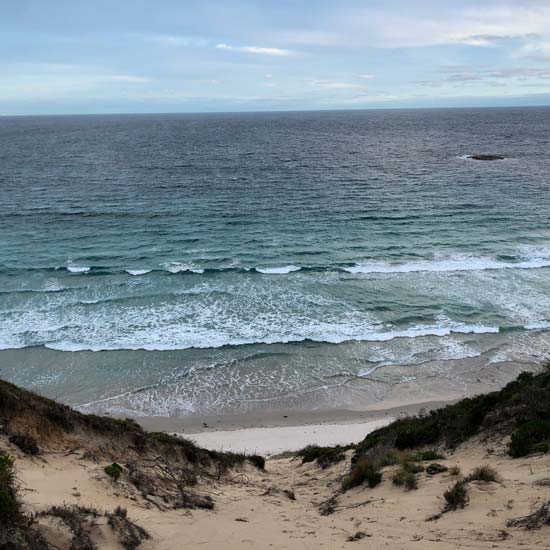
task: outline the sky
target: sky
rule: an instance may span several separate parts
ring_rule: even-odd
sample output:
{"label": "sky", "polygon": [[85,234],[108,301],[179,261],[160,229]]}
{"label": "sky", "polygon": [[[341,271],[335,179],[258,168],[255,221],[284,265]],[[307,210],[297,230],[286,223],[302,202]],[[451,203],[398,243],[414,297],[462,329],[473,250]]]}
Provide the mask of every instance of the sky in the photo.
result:
{"label": "sky", "polygon": [[185,112],[530,105],[550,105],[550,0],[361,0],[0,0],[0,114],[31,114]]}

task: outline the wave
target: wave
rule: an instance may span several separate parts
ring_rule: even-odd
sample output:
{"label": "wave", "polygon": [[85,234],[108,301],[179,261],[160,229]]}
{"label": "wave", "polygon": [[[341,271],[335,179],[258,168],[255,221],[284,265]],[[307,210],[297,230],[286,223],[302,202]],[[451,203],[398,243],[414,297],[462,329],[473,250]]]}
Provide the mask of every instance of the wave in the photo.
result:
{"label": "wave", "polygon": [[127,269],[126,272],[127,273],[133,276],[139,276],[150,273],[153,270],[149,269]]}
{"label": "wave", "polygon": [[469,271],[497,270],[510,269],[533,269],[550,267],[550,258],[545,257],[516,261],[502,261],[495,259],[481,257],[467,256],[455,256],[447,259],[435,260],[425,260],[396,264],[384,262],[371,262],[359,263],[353,266],[343,268],[343,270],[353,274],[396,273],[427,272],[446,272]]}
{"label": "wave", "polygon": [[171,342],[153,341],[153,339],[147,343],[141,339],[135,342],[126,342],[122,345],[115,342],[111,344],[104,343],[96,345],[70,341],[59,341],[47,343],[43,345],[49,349],[68,352],[87,351],[143,350],[148,351],[173,351],[177,350],[219,348],[229,346],[235,346],[269,344],[288,344],[308,342],[339,344],[350,341],[369,342],[385,342],[400,338],[441,337],[449,336],[454,333],[465,334],[498,334],[501,328],[492,326],[460,325],[445,327],[421,325],[402,330],[379,332],[373,331],[351,335],[332,331],[317,335],[311,334],[307,336],[293,335],[286,336],[274,334],[270,336],[260,336],[250,339],[208,334],[201,335],[198,331],[193,335],[192,341]]}
{"label": "wave", "polygon": [[205,269],[200,269],[181,264],[177,262],[171,262],[164,265],[167,272],[174,274],[188,272],[198,274],[203,274]]}
{"label": "wave", "polygon": [[88,266],[68,265],[70,266],[66,266],[66,268],[69,272],[74,273],[86,273],[90,271],[92,267]]}
{"label": "wave", "polygon": [[288,266],[276,267],[256,267],[255,270],[260,273],[265,274],[287,274],[293,272],[298,271],[302,268],[292,265],[286,265]]}

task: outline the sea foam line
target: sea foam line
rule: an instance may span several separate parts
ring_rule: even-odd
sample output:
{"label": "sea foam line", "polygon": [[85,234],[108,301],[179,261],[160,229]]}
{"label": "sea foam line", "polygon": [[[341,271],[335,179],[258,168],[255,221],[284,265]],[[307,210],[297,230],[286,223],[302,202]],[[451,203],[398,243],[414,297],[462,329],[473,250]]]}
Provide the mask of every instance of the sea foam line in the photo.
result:
{"label": "sea foam line", "polygon": [[550,267],[550,258],[537,258],[516,262],[506,262],[488,258],[470,257],[456,257],[442,260],[429,260],[417,261],[400,264],[392,264],[384,262],[371,262],[359,263],[353,266],[343,268],[343,270],[353,274],[386,273],[434,272],[473,271],[510,269],[533,269]]}
{"label": "sea foam line", "polygon": [[399,338],[415,338],[432,336],[439,337],[449,336],[454,333],[465,334],[498,334],[501,328],[493,326],[463,325],[456,325],[448,327],[430,326],[422,325],[402,330],[379,332],[372,331],[355,334],[344,333],[338,334],[334,332],[317,335],[313,334],[303,335],[296,334],[285,336],[280,334],[266,335],[259,335],[255,338],[246,339],[228,336],[214,339],[209,335],[205,335],[202,341],[196,339],[192,342],[185,343],[185,341],[145,342],[140,338],[134,343],[126,341],[123,346],[117,343],[105,344],[103,339],[101,345],[86,344],[72,341],[60,341],[44,343],[44,347],[55,350],[72,352],[83,351],[143,350],[148,351],[158,351],[218,348],[226,346],[232,346],[266,344],[283,344],[298,343],[308,341],[323,343],[338,344],[349,341],[382,342],[390,341]]}

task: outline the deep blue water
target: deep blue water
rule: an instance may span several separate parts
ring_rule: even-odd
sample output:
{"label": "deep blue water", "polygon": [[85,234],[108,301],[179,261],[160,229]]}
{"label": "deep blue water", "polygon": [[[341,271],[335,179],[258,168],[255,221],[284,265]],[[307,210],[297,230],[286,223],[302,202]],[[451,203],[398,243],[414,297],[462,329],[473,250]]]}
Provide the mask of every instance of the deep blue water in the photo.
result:
{"label": "deep blue water", "polygon": [[[178,414],[238,410],[315,396],[312,407],[340,376],[367,380],[380,364],[418,365],[425,362],[480,357],[485,361],[539,359],[545,356],[550,320],[550,109],[529,108],[196,115],[33,117],[0,117],[0,349],[0,375],[79,405],[92,402],[100,409],[138,414]],[[506,159],[487,163],[466,158],[471,153],[501,153]],[[335,393],[330,406],[350,405]]]}

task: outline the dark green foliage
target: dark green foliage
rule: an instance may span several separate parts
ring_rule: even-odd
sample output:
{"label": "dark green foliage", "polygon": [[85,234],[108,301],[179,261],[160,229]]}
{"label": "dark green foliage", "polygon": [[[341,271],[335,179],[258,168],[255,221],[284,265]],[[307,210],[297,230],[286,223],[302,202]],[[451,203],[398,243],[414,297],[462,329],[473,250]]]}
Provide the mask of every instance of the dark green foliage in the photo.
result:
{"label": "dark green foliage", "polygon": [[265,458],[259,455],[250,455],[246,457],[248,461],[252,464],[257,468],[261,470],[265,470]]}
{"label": "dark green foliage", "polygon": [[509,454],[514,457],[521,457],[533,452],[548,452],[548,448],[550,441],[550,421],[546,420],[537,419],[528,421],[512,433],[509,445]]}
{"label": "dark green foliage", "polygon": [[302,457],[302,464],[315,461],[323,469],[328,467],[345,459],[345,452],[355,446],[351,445],[345,446],[325,447],[313,445],[309,445],[304,448],[295,454]]}
{"label": "dark green foliage", "polygon": [[424,471],[425,468],[421,465],[416,463],[407,461],[403,463],[402,467],[404,471],[413,474],[419,473]]}
{"label": "dark green foliage", "polygon": [[392,480],[393,484],[399,487],[404,487],[408,490],[413,490],[418,488],[417,479],[414,473],[406,470],[405,468],[401,468],[393,475]]}
{"label": "dark green foliage", "polygon": [[498,476],[497,472],[494,468],[490,466],[485,465],[483,466],[479,466],[474,469],[472,473],[468,476],[467,480],[470,481],[497,482],[498,482]]}
{"label": "dark green foliage", "polygon": [[366,482],[369,487],[372,488],[376,487],[382,480],[382,474],[376,461],[368,457],[363,457],[354,464],[348,476],[346,476],[342,482],[342,487],[345,491],[357,486],[361,485]]}
{"label": "dark green foliage", "polygon": [[112,464],[104,468],[105,473],[109,476],[116,482],[120,477],[123,472],[123,468],[117,463],[112,463]]}
{"label": "dark green foliage", "polygon": [[444,492],[444,496],[446,503],[445,507],[445,511],[450,511],[465,507],[469,500],[468,493],[468,486],[466,480],[460,480],[455,483],[451,488]]}
{"label": "dark green foliage", "polygon": [[[450,447],[454,447],[485,429],[504,434],[513,433],[509,452],[513,456],[522,456],[530,452],[547,450],[550,444],[550,364],[546,366],[540,374],[521,373],[516,380],[511,382],[499,391],[462,400],[455,404],[433,411],[426,415],[404,418],[371,433],[357,446],[353,461],[357,461],[360,457],[368,454],[371,449],[381,446],[388,446],[403,450],[445,444]],[[426,460],[439,459],[438,453],[428,451],[422,454]]]}
{"label": "dark green foliage", "polygon": [[14,522],[18,515],[19,509],[16,497],[15,476],[13,467],[15,462],[12,457],[8,455],[0,455],[0,523],[5,523]]}
{"label": "dark green foliage", "polygon": [[445,460],[446,458],[444,455],[434,450],[427,450],[423,451],[418,451],[412,455],[412,459],[416,461],[424,461]]}
{"label": "dark green foliage", "polygon": [[431,463],[426,469],[426,473],[429,475],[434,475],[445,472],[449,469],[446,466],[439,463]]}

